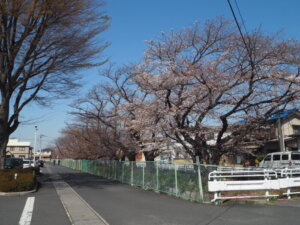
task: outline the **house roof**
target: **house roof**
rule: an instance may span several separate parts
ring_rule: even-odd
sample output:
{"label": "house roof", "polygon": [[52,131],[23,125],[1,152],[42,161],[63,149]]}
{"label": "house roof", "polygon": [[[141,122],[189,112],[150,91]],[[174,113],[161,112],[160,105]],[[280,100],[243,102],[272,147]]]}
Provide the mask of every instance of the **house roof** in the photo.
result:
{"label": "house roof", "polygon": [[[286,110],[279,113],[279,118],[286,118],[291,115],[296,114],[300,117],[300,113],[297,108],[293,108],[293,109]],[[270,116],[267,120],[263,120],[264,122],[268,121],[273,122],[273,121],[278,119],[278,113],[274,113],[274,114]],[[246,124],[247,122],[247,120],[241,120],[240,119],[239,124]]]}
{"label": "house roof", "polygon": [[10,147],[15,147],[19,146],[24,147],[30,147],[31,143],[30,142],[26,142],[20,141],[17,139],[9,139],[7,146]]}
{"label": "house roof", "polygon": [[[298,112],[298,109],[294,108],[293,109],[287,110],[284,111],[279,114],[279,118],[285,118],[296,112]],[[278,113],[274,114],[267,120],[271,121],[269,120],[274,120],[278,119]]]}

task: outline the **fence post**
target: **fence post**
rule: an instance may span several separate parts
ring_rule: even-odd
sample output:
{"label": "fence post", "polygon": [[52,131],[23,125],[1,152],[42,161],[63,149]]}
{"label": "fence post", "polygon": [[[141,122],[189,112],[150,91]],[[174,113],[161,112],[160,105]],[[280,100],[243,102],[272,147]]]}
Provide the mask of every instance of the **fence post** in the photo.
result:
{"label": "fence post", "polygon": [[198,169],[198,180],[199,194],[200,200],[202,203],[204,199],[203,198],[203,189],[202,182],[201,171],[201,167],[199,159],[199,156],[196,156],[196,161]]}
{"label": "fence post", "polygon": [[124,161],[122,161],[122,183],[124,183]]}
{"label": "fence post", "polygon": [[175,196],[178,197],[178,185],[177,170],[177,166],[175,162],[172,164],[174,164],[174,168],[175,178]]}
{"label": "fence post", "polygon": [[[264,180],[267,181],[268,180],[268,176],[269,176],[268,172],[264,169]],[[267,199],[268,202],[269,200],[269,190],[265,190],[265,196]]]}
{"label": "fence post", "polygon": [[117,162],[115,159],[114,164],[115,165],[114,168],[115,172],[114,170],[115,173],[114,174],[114,180],[117,180]]}
{"label": "fence post", "polygon": [[144,190],[145,184],[145,169],[146,163],[143,163],[142,166],[142,187]]}
{"label": "fence post", "polygon": [[106,170],[106,178],[109,179],[110,173],[110,166],[109,161],[105,160],[105,162],[106,166],[105,164]]}
{"label": "fence post", "polygon": [[131,186],[133,186],[133,161],[131,161]]}
{"label": "fence post", "polygon": [[288,199],[291,199],[291,194],[290,196],[291,192],[289,187],[287,190],[287,195]]}
{"label": "fence post", "polygon": [[156,185],[157,183],[156,188],[158,192],[159,189],[159,173],[158,162],[155,162],[156,168]]}
{"label": "fence post", "polygon": [[113,165],[112,161],[108,161],[109,163],[109,179],[113,179]]}

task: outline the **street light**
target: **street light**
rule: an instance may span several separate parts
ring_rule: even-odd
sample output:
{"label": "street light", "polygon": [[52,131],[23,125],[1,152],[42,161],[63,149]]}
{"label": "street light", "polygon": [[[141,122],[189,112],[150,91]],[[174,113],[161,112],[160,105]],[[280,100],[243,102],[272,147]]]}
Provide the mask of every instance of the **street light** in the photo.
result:
{"label": "street light", "polygon": [[42,137],[46,136],[42,134],[40,136],[40,147],[39,156],[39,160],[41,160],[41,156],[42,146]]}
{"label": "street light", "polygon": [[34,153],[33,155],[34,157],[33,156],[34,160],[35,162],[36,147],[37,135],[37,131],[38,129],[36,125],[35,127],[34,140],[34,147],[33,151]]}

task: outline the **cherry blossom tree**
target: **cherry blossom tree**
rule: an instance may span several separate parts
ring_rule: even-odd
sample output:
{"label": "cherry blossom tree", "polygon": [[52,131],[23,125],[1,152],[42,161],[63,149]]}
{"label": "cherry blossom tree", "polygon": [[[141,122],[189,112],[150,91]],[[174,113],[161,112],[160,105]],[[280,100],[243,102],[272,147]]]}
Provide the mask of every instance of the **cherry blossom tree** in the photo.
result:
{"label": "cherry blossom tree", "polygon": [[[176,141],[195,162],[198,155],[202,163],[218,164],[222,155],[230,153],[234,154],[241,150],[244,140],[256,134],[259,130],[266,130],[266,120],[273,114],[298,103],[299,93],[299,42],[292,40],[281,40],[279,34],[267,35],[259,30],[255,30],[241,38],[236,28],[228,21],[218,18],[202,25],[198,24],[180,31],[162,35],[155,40],[149,41],[142,62],[136,65],[115,70],[111,67],[101,74],[110,82],[95,87],[86,98],[77,103],[74,114],[82,121],[87,119],[107,130],[111,137],[106,137],[106,141],[111,138],[114,144],[109,145],[116,146],[127,154],[143,150],[148,159],[152,159],[159,153],[162,139],[169,143]],[[153,142],[152,149],[146,149],[145,144]],[[155,140],[160,140],[159,145],[155,145]]]}
{"label": "cherry blossom tree", "polygon": [[[277,35],[269,36],[264,34],[257,29],[246,36],[246,45],[231,23],[220,18],[208,22],[201,27],[197,25],[178,32],[163,35],[155,40],[149,41],[143,63],[137,66],[134,72],[134,79],[139,88],[148,94],[148,102],[142,104],[135,109],[140,112],[132,127],[155,131],[181,144],[188,154],[195,160],[198,155],[203,162],[218,164],[221,156],[229,152],[239,151],[241,141],[247,134],[258,129],[269,116],[297,101],[299,96],[299,42],[291,40],[280,40]],[[212,133],[216,135],[211,141],[208,135]]]}

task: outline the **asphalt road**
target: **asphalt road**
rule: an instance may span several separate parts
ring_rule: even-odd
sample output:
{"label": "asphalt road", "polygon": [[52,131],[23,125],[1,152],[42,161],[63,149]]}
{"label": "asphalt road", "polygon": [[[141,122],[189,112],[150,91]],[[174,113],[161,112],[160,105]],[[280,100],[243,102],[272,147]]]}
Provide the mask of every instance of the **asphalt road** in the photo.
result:
{"label": "asphalt road", "polygon": [[48,174],[43,174],[40,178],[41,184],[38,192],[20,196],[0,196],[0,225],[15,225],[19,224],[20,219],[27,199],[30,197],[35,197],[32,219],[30,225],[71,225],[71,224],[62,204],[56,193],[56,191]]}
{"label": "asphalt road", "polygon": [[77,193],[81,196],[107,221],[112,225],[151,225],[155,224],[160,225],[197,225],[241,225],[245,224],[265,225],[270,224],[275,225],[290,224],[300,224],[300,202],[296,201],[290,202],[283,206],[273,205],[241,205],[219,206],[195,203],[156,193],[149,191],[144,191],[127,185],[109,181],[95,176],[60,167],[55,167],[53,171],[60,174],[64,180],[72,186]]}
{"label": "asphalt road", "polygon": [[[287,224],[292,225],[300,224],[300,201],[289,201],[274,205],[236,205],[218,206],[195,203],[178,199],[165,195],[143,190],[103,179],[102,178],[58,166],[51,166],[52,173],[57,174],[75,190],[87,203],[111,225],[197,225],[265,225],[283,225]],[[12,225],[17,224],[21,216],[27,197],[34,196],[35,200],[31,225],[66,225],[71,224],[64,210],[64,208],[51,182],[53,176],[49,170],[44,169],[44,174],[42,177],[42,185],[38,192],[29,195],[17,197],[0,197],[0,225]]]}

